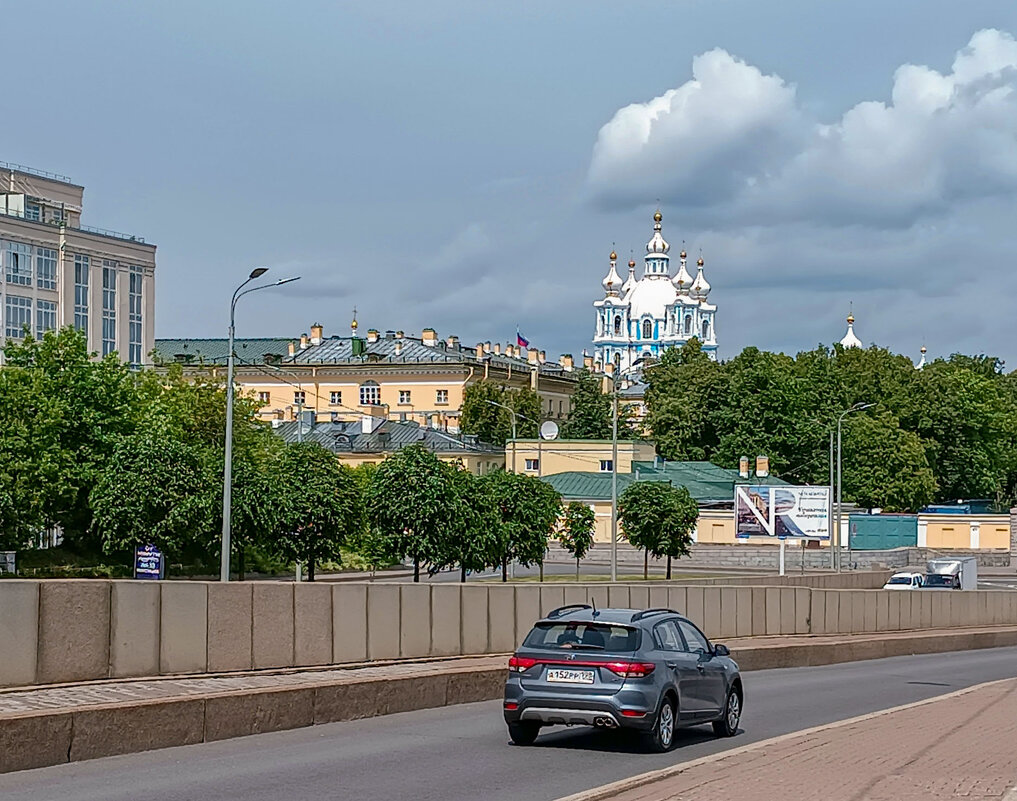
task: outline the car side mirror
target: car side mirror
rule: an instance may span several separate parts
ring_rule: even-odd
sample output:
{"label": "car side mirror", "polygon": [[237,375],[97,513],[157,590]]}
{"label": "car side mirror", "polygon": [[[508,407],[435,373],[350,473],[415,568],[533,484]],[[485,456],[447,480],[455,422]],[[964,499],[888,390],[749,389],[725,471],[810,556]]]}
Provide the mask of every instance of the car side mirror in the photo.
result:
{"label": "car side mirror", "polygon": [[720,644],[715,644],[713,647],[713,652],[714,656],[723,656],[725,657],[730,656],[730,649],[726,645]]}

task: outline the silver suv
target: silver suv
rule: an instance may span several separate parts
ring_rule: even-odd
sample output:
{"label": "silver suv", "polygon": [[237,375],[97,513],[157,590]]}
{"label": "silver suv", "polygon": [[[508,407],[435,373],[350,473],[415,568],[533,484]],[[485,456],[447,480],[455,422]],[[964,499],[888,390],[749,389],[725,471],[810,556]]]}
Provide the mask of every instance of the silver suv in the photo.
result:
{"label": "silver suv", "polygon": [[504,715],[512,742],[518,745],[531,745],[544,725],[588,725],[608,729],[628,728],[640,732],[649,750],[663,752],[673,748],[675,728],[711,722],[718,737],[736,735],[745,698],[739,670],[726,646],[711,643],[698,627],[673,609],[599,609],[584,603],[557,608],[536,624],[510,660],[504,699]]}

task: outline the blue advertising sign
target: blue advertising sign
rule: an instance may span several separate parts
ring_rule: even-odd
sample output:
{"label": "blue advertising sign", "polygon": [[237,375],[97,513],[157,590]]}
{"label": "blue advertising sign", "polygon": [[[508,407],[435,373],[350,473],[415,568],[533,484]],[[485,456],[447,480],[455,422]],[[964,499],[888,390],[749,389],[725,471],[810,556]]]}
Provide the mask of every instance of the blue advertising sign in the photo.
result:
{"label": "blue advertising sign", "polygon": [[137,547],[135,556],[134,579],[156,580],[163,579],[165,574],[165,561],[163,553],[153,545],[146,545]]}

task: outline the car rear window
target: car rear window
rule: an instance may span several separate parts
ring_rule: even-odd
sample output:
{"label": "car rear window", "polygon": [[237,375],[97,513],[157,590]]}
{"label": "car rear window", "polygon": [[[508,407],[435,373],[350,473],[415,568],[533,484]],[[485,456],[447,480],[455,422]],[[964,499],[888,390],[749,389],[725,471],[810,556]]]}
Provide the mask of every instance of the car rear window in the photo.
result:
{"label": "car rear window", "polygon": [[890,579],[887,583],[891,585],[910,585],[912,582],[912,578],[909,576],[895,576],[890,578]]}
{"label": "car rear window", "polygon": [[640,644],[640,629],[631,627],[601,623],[594,623],[583,621],[539,622],[525,638],[523,646],[533,648],[575,650],[601,650],[613,652],[634,651],[638,649]]}

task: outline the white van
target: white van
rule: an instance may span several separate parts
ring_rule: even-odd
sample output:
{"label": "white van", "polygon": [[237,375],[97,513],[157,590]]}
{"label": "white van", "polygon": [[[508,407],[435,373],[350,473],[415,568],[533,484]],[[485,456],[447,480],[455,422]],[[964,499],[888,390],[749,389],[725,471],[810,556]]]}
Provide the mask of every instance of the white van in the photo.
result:
{"label": "white van", "polygon": [[916,590],[923,588],[924,579],[923,574],[912,572],[902,572],[894,574],[883,586],[883,589],[892,590]]}

